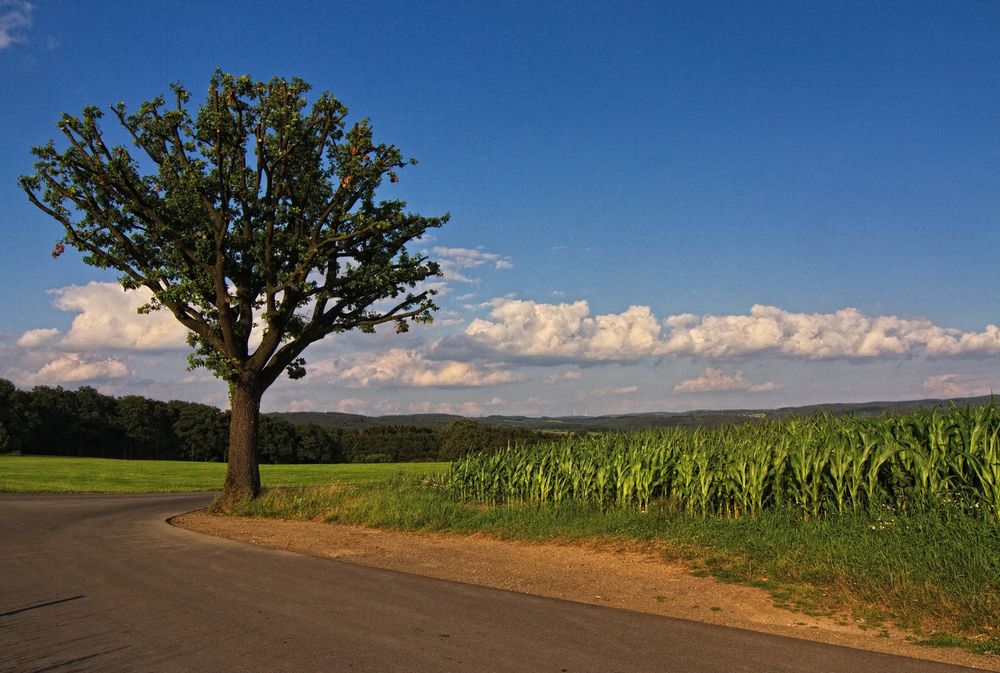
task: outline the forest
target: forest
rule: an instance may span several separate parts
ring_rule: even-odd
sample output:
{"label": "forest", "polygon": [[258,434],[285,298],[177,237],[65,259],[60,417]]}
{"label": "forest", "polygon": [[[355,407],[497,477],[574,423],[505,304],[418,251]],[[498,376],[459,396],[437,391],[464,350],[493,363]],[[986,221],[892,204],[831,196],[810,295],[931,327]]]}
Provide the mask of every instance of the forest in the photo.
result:
{"label": "forest", "polygon": [[[116,397],[105,395],[86,385],[71,391],[58,386],[39,386],[23,391],[7,380],[0,378],[0,453],[35,455],[225,462],[230,413],[209,405],[176,400],[165,402],[135,395]],[[261,463],[292,463],[395,462],[451,460],[473,451],[491,451],[513,444],[533,444],[551,436],[546,433],[523,429],[488,426],[471,419],[458,419],[438,428],[393,425],[358,428],[326,428],[314,423],[294,424],[276,415],[262,414],[260,420],[258,456]]]}

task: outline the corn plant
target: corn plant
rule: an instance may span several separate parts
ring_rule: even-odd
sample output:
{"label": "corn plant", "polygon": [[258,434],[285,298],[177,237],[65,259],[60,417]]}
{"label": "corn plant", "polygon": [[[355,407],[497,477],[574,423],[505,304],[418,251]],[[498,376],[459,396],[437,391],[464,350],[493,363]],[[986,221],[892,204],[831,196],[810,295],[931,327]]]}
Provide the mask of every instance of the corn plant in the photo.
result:
{"label": "corn plant", "polygon": [[493,454],[470,454],[453,463],[448,481],[455,498],[499,505],[556,505],[569,500],[605,511],[610,508],[645,511],[659,498],[682,511],[698,515],[753,516],[769,508],[793,509],[808,517],[881,510],[888,505],[902,510],[954,506],[1000,519],[1000,409],[993,403],[980,408],[938,410],[874,419],[829,416],[800,417],[715,429],[649,431],[638,433],[611,433],[572,437],[531,447],[515,446]]}

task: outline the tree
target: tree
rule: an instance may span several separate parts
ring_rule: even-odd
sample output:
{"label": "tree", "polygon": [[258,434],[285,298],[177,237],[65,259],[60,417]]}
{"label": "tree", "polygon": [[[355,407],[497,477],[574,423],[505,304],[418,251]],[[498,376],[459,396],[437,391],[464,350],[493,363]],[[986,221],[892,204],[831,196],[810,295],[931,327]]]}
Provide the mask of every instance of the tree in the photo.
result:
{"label": "tree", "polygon": [[343,449],[337,438],[317,424],[310,423],[295,428],[298,436],[299,451],[296,462],[325,463],[344,462]]}
{"label": "tree", "polygon": [[34,386],[27,398],[30,405],[25,414],[28,425],[34,430],[29,436],[30,446],[26,447],[25,453],[47,455],[80,455],[79,448],[76,443],[77,431],[77,412],[75,395],[59,386]]}
{"label": "tree", "polygon": [[116,399],[102,394],[92,387],[82,385],[72,394],[75,399],[76,415],[74,426],[76,444],[81,455],[106,457],[115,454],[114,449],[118,447],[122,439],[120,428],[116,422],[118,413],[118,403]]}
{"label": "tree", "polygon": [[228,435],[227,431],[228,417],[215,407],[207,405],[174,400],[168,403],[174,417],[172,430],[178,441],[179,456],[184,460],[224,462]]}
{"label": "tree", "polygon": [[439,453],[440,458],[446,460],[453,460],[466,454],[485,450],[490,447],[490,433],[480,422],[470,419],[461,419],[450,423],[440,430],[441,442]]}
{"label": "tree", "polygon": [[14,421],[15,416],[13,406],[16,389],[12,382],[5,379],[0,378],[0,454],[13,449],[11,438],[6,426]]}
{"label": "tree", "polygon": [[408,213],[402,200],[376,201],[376,192],[385,179],[398,182],[397,170],[410,163],[394,145],[375,144],[368,119],[347,126],[345,107],[328,92],[308,104],[309,85],[299,79],[262,82],[217,71],[211,79],[206,100],[192,117],[189,92],[175,83],[170,104],[162,96],[144,103],[132,114],[122,102],[109,108],[137,149],[113,146],[100,127],[102,111],[87,106],[80,117],[63,115],[58,125],[69,144],[60,152],[53,142],[34,148],[35,172],[19,179],[31,203],[62,224],[66,234],[51,254],[58,256],[68,243],[82,252],[85,263],[119,271],[124,289],[148,288],[153,298],[141,311],[168,309],[189,332],[191,366],[204,366],[228,383],[231,415],[224,500],[260,494],[256,447],[262,394],[285,370],[292,379],[305,375],[304,349],[329,334],[354,329],[371,332],[378,324],[393,323],[403,332],[412,321],[430,322],[434,306],[431,289],[418,290],[421,282],[440,273],[437,263],[407,251],[407,244],[448,219]]}
{"label": "tree", "polygon": [[25,452],[32,448],[37,431],[41,426],[41,420],[35,411],[30,393],[19,390],[8,380],[0,378],[0,421],[5,427],[8,437],[6,450],[10,452]]}
{"label": "tree", "polygon": [[121,458],[164,459],[174,459],[179,457],[176,445],[176,437],[173,431],[173,419],[171,411],[167,404],[141,396],[129,395],[118,398],[116,408],[117,423],[121,431],[122,449]]}

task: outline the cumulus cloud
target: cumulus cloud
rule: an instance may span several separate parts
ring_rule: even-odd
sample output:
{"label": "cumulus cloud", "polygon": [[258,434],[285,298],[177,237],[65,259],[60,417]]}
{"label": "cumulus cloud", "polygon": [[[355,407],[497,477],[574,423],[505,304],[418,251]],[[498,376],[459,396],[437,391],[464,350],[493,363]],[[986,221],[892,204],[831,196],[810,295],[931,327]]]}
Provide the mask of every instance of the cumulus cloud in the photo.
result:
{"label": "cumulus cloud", "polygon": [[52,345],[58,338],[60,334],[59,329],[48,329],[42,328],[29,330],[23,333],[16,343],[16,345],[23,348],[34,349]]}
{"label": "cumulus cloud", "polygon": [[496,270],[504,270],[513,268],[513,264],[508,257],[493,253],[488,253],[479,248],[475,249],[452,247],[434,247],[432,251],[434,259],[438,261],[445,279],[449,281],[466,282],[476,282],[464,273],[470,269],[483,268],[492,268]]}
{"label": "cumulus cloud", "polygon": [[723,357],[765,352],[770,352],[794,358],[813,360],[840,358],[867,358],[921,354],[933,357],[1000,353],[1000,328],[989,324],[982,333],[967,333],[939,326],[924,318],[901,318],[894,316],[870,317],[853,308],[846,308],[834,313],[794,313],[770,306],[754,305],[748,315],[710,316],[677,315],[665,319],[667,334],[659,352],[671,354],[686,354],[709,357]]}
{"label": "cumulus cloud", "polygon": [[26,38],[22,32],[32,26],[33,5],[25,0],[0,0],[0,50],[8,48],[14,44],[24,42]]}
{"label": "cumulus cloud", "polygon": [[114,358],[109,358],[99,361],[89,361],[82,358],[78,353],[68,353],[46,364],[35,373],[29,376],[29,380],[35,383],[46,384],[71,383],[124,378],[130,375],[130,371],[126,364]]}
{"label": "cumulus cloud", "polygon": [[994,385],[996,381],[991,381],[983,377],[965,376],[954,374],[942,374],[929,377],[923,381],[923,388],[928,392],[934,395],[946,398],[979,396],[992,394],[1000,388]]}
{"label": "cumulus cloud", "polygon": [[494,302],[489,320],[474,319],[465,330],[465,335],[477,343],[497,351],[532,357],[596,360],[628,360],[654,354],[658,342],[660,326],[648,307],[634,306],[619,314],[590,316],[588,302],[544,304],[523,300],[505,299]]}
{"label": "cumulus cloud", "polygon": [[670,316],[660,322],[646,306],[631,306],[622,313],[591,316],[588,302],[550,304],[512,299],[494,300],[489,318],[473,320],[464,331],[465,343],[447,342],[448,348],[472,348],[521,357],[557,361],[632,361],[645,357],[671,355],[722,358],[761,353],[808,360],[857,359],[919,355],[939,357],[1000,354],[1000,327],[989,324],[983,332],[969,332],[939,326],[924,318],[870,317],[851,307],[832,313],[796,313],[769,306],[755,305],[747,315],[698,316],[690,314]]}
{"label": "cumulus cloud", "polygon": [[782,385],[772,382],[768,382],[761,384],[754,384],[745,380],[743,372],[739,371],[729,374],[717,368],[706,368],[702,374],[697,377],[685,380],[674,386],[674,392],[685,393],[734,391],[755,392],[766,392],[780,389]]}
{"label": "cumulus cloud", "polygon": [[463,388],[496,385],[517,381],[523,378],[520,374],[494,366],[490,367],[480,367],[461,361],[432,361],[415,351],[396,348],[383,353],[363,355],[354,360],[339,359],[317,363],[313,368],[314,373],[325,378],[364,387],[376,385],[390,386],[437,387]]}
{"label": "cumulus cloud", "polygon": [[68,332],[60,342],[60,347],[76,350],[91,350],[108,348],[128,350],[154,351],[185,348],[187,331],[169,311],[163,310],[145,314],[138,314],[138,308],[150,301],[151,293],[144,288],[125,292],[117,283],[91,282],[82,286],[73,285],[52,291],[54,297],[53,305],[60,310],[77,313]]}
{"label": "cumulus cloud", "polygon": [[[112,349],[154,352],[187,348],[187,329],[180,324],[169,310],[163,309],[144,314],[139,314],[138,309],[150,301],[152,294],[146,287],[125,291],[118,283],[92,282],[81,286],[73,285],[50,291],[53,306],[61,310],[77,314],[73,319],[69,330],[57,343],[61,349],[73,351],[92,351],[102,349]],[[54,330],[31,330],[22,335],[19,345],[26,347],[38,347],[46,339],[49,344],[59,332]],[[254,349],[261,341],[263,329],[258,319],[250,337],[249,346]]]}

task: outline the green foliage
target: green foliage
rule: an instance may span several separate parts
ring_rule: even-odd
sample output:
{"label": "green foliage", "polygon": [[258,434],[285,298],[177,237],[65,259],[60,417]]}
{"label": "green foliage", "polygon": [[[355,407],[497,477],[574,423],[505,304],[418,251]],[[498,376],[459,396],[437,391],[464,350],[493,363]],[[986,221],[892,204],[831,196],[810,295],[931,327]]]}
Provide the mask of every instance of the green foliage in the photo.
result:
{"label": "green foliage", "polygon": [[[430,321],[432,291],[410,292],[418,283],[439,273],[437,264],[407,251],[406,244],[446,220],[407,213],[401,200],[378,201],[375,195],[383,180],[398,181],[398,170],[410,163],[394,145],[376,143],[369,120],[346,124],[347,108],[327,92],[308,102],[309,85],[299,79],[259,82],[216,71],[203,104],[192,110],[189,92],[180,85],[172,86],[173,96],[154,98],[130,113],[122,103],[111,107],[112,115],[131,138],[134,148],[108,145],[101,124],[103,111],[87,106],[80,116],[64,115],[58,125],[67,143],[61,152],[53,142],[35,148],[35,172],[19,180],[30,201],[65,227],[65,242],[81,250],[87,263],[120,271],[123,287],[151,289],[154,298],[143,310],[168,309],[190,332],[193,365],[206,367],[230,382],[251,372],[265,390],[283,369],[296,379],[305,372],[300,354],[306,346],[332,332],[393,322],[403,331],[407,320]],[[255,351],[250,347],[250,335],[259,321],[263,338]],[[389,309],[372,308],[389,299]]]}
{"label": "green foliage", "polygon": [[491,452],[508,448],[515,444],[525,445],[539,443],[546,435],[522,429],[485,426],[480,422],[470,419],[461,419],[449,423],[439,431],[440,441],[439,457],[444,460],[451,460],[470,453]]}
{"label": "green foliage", "polygon": [[536,447],[519,447],[493,454],[471,454],[454,462],[449,485],[457,498],[497,504],[557,504],[567,499],[603,510],[614,508],[645,511],[652,506],[735,518],[758,515],[765,510],[793,511],[810,518],[855,512],[878,512],[887,506],[901,513],[951,507],[1000,521],[1000,408],[994,403],[980,407],[925,411],[878,419],[820,416],[689,431],[680,429],[574,437]]}
{"label": "green foliage", "polygon": [[228,436],[228,417],[216,408],[211,406],[180,401],[171,401],[166,404],[174,420],[172,424],[172,434],[176,439],[176,455],[179,459],[195,461],[217,461],[224,460]]}

